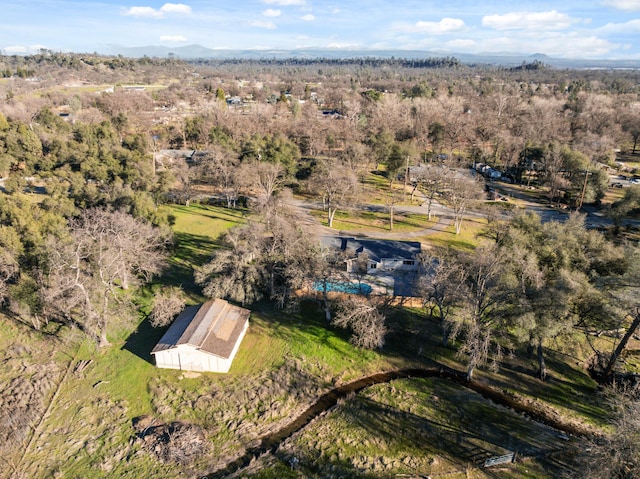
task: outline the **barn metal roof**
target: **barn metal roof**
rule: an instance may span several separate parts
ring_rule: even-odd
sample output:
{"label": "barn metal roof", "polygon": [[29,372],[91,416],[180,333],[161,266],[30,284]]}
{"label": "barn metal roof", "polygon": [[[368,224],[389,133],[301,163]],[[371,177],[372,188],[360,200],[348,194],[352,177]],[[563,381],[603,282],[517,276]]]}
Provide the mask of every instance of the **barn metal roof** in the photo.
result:
{"label": "barn metal roof", "polygon": [[166,332],[152,351],[152,354],[165,350],[177,348],[184,345],[190,346],[203,352],[224,358],[229,358],[234,347],[244,328],[250,314],[249,310],[233,305],[222,299],[215,299],[200,305],[186,307]]}

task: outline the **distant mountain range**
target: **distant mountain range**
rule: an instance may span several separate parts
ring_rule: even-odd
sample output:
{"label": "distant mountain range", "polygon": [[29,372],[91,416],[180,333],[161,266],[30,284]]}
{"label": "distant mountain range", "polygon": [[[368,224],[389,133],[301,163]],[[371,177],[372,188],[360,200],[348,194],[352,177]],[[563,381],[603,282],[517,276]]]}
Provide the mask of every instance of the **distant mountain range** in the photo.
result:
{"label": "distant mountain range", "polygon": [[115,45],[110,45],[100,49],[98,53],[109,55],[119,55],[136,58],[144,56],[155,57],[163,57],[174,56],[185,60],[202,59],[257,59],[320,58],[361,58],[365,57],[382,58],[389,58],[422,59],[440,57],[454,57],[466,64],[482,64],[508,66],[515,66],[532,62],[536,60],[553,67],[560,68],[598,68],[609,69],[616,68],[636,69],[640,68],[640,59],[633,60],[627,59],[573,59],[557,58],[542,54],[526,55],[508,52],[470,54],[435,51],[401,50],[308,49],[282,50],[278,49],[268,50],[247,50],[213,49],[194,44],[177,47],[155,46],[127,47]]}

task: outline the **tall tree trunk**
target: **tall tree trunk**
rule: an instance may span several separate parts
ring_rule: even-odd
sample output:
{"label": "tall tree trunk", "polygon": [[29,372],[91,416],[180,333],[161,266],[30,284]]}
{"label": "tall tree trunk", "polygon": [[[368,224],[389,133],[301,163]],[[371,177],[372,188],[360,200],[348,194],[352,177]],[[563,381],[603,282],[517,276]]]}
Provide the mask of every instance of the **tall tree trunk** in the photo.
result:
{"label": "tall tree trunk", "polygon": [[416,182],[417,183],[413,186],[411,194],[411,199],[410,197],[411,202],[413,202],[415,195],[415,193],[418,187],[418,183]]}
{"label": "tall tree trunk", "polygon": [[274,298],[275,296],[275,272],[273,269],[275,269],[275,266],[272,266],[272,270],[270,273],[270,294],[271,298]]}
{"label": "tall tree trunk", "polygon": [[323,301],[325,312],[325,318],[328,324],[329,323],[330,323],[332,319],[331,315],[330,304],[328,296],[328,281],[325,279],[323,283]]}
{"label": "tall tree trunk", "polygon": [[457,216],[455,217],[454,218],[454,224],[456,235],[460,233],[462,224],[462,218]]}
{"label": "tall tree trunk", "polygon": [[475,365],[474,361],[471,361],[468,366],[467,368],[466,379],[469,383],[470,382],[473,380],[473,374],[475,369]]}
{"label": "tall tree trunk", "polygon": [[603,379],[605,383],[610,380],[613,373],[614,368],[620,355],[626,346],[630,338],[633,336],[640,325],[640,310],[636,315],[631,325],[618,345],[614,351],[605,369],[603,375]]}
{"label": "tall tree trunk", "polygon": [[442,306],[438,305],[439,314],[442,333],[442,346],[447,346],[449,341],[449,337],[451,332],[451,329],[446,320],[446,316],[443,310]]}
{"label": "tall tree trunk", "polygon": [[338,209],[329,207],[328,210],[328,227],[332,228],[333,226],[333,222],[335,214],[337,210]]}
{"label": "tall tree trunk", "polygon": [[446,323],[445,321],[442,321],[442,346],[445,346],[444,347],[448,346],[450,333],[450,328]]}
{"label": "tall tree trunk", "polygon": [[324,302],[325,314],[325,318],[327,322],[327,323],[331,323],[332,319],[331,313],[330,304],[327,298],[325,296]]}
{"label": "tall tree trunk", "polygon": [[107,328],[109,309],[109,301],[110,289],[109,285],[105,285],[105,291],[103,291],[102,311],[97,319],[97,323],[99,342],[99,348],[105,347],[110,345],[107,336]]}
{"label": "tall tree trunk", "polygon": [[547,372],[545,360],[544,356],[543,351],[542,339],[540,337],[538,340],[537,352],[539,367],[538,375],[541,380],[544,381],[546,380]]}

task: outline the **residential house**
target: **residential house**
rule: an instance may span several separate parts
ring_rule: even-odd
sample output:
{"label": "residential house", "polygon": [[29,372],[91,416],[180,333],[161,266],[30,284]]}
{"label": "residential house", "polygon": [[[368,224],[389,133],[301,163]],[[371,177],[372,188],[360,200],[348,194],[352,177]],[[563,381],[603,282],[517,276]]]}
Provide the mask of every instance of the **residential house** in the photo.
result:
{"label": "residential house", "polygon": [[418,255],[422,252],[420,242],[373,239],[365,239],[337,236],[323,236],[321,240],[322,247],[332,250],[343,252],[345,256],[346,267],[348,272],[354,272],[357,267],[356,260],[364,254],[367,258],[367,273],[386,272],[417,271],[419,267]]}
{"label": "residential house", "polygon": [[222,299],[215,299],[200,305],[190,306],[184,309],[151,352],[155,359],[156,367],[194,371],[203,371],[225,373],[229,371],[230,367],[248,328],[249,310],[233,305]]}
{"label": "residential house", "polygon": [[166,150],[161,150],[154,154],[154,162],[156,171],[161,171],[169,169],[179,164],[189,164],[193,163],[194,157],[196,151],[187,149],[168,149]]}
{"label": "residential house", "polygon": [[165,150],[161,150],[154,154],[154,163],[156,171],[162,171],[186,164],[188,166],[196,165],[205,157],[210,153],[207,151],[184,149],[167,149]]}

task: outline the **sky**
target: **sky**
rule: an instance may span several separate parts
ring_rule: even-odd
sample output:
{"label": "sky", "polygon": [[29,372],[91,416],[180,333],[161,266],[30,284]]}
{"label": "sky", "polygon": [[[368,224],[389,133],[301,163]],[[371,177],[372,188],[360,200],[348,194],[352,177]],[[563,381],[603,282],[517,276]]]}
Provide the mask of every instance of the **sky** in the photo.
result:
{"label": "sky", "polygon": [[87,53],[105,51],[111,45],[130,47],[157,45],[172,47],[196,44],[215,49],[291,49],[332,48],[372,50],[422,50],[444,55],[459,53],[491,53],[506,52],[522,54],[541,53],[560,58],[617,59],[640,59],[640,0],[521,0],[515,1],[429,0],[184,0],[186,4],[147,0],[0,0],[0,50],[5,54],[37,53],[41,49]]}

